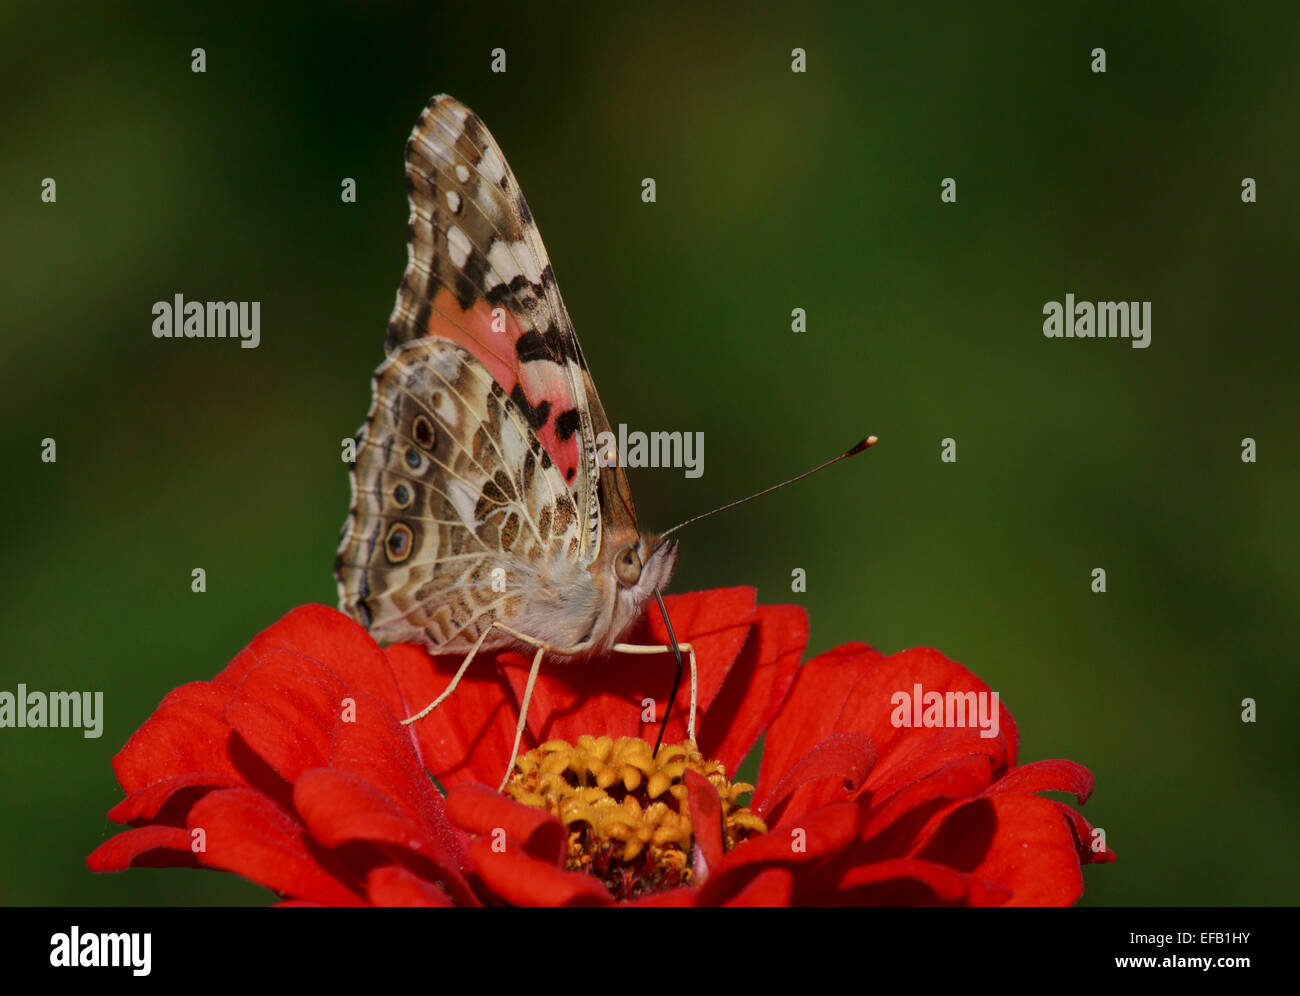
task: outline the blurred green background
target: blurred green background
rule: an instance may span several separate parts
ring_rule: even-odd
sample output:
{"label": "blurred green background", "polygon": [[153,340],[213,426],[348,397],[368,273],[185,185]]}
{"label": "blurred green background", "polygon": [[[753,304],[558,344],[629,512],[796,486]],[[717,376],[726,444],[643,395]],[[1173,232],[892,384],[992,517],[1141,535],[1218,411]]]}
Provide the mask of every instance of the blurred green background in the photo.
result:
{"label": "blurred green background", "polygon": [[[870,431],[883,441],[869,456],[687,531],[674,591],[752,583],[763,601],[799,601],[811,613],[811,654],[859,638],[887,652],[933,644],[998,689],[1020,727],[1023,760],[1068,756],[1089,766],[1098,787],[1083,813],[1105,830],[1120,862],[1087,870],[1085,904],[1292,904],[1297,860],[1297,427],[1297,20],[1292,4],[1134,5],[1118,2],[1065,5],[751,5],[707,14],[686,3],[547,10],[532,3],[229,5],[208,13],[166,6],[5,4],[0,24],[3,436],[5,534],[0,575],[0,688],[103,689],[108,721],[99,741],[72,730],[0,730],[0,902],[11,904],[267,903],[270,893],[230,875],[172,870],[91,876],[83,857],[117,828],[103,814],[120,798],[109,760],[171,687],[214,674],[259,630],[305,601],[335,602],[331,563],[349,495],[338,444],[362,422],[406,248],[402,144],[429,95],[449,91],[479,112],[503,146],[534,211],[612,422],[705,433],[705,475],[631,470],[642,525],[661,528],[834,454]],[[1043,338],[1042,306],[1065,297],[1153,301],[1153,345]],[[262,346],[152,338],[152,302],[186,299],[262,301]],[[57,439],[58,464],[40,463],[40,439]],[[941,178],[957,179],[958,203],[940,204]],[[341,178],[357,179],[358,203],[340,203]],[[1242,177],[1257,179],[1259,203],[1241,203]],[[808,570],[807,594],[790,593],[792,568]],[[1245,696],[1259,701],[1259,723],[1240,722]],[[789,71],[793,47],[807,49],[807,74]],[[939,461],[942,438],[956,438],[958,463]],[[193,567],[207,569],[207,594],[190,592]],[[206,48],[207,73],[190,72],[192,47]],[[808,332],[790,332],[793,307],[807,309]],[[1108,570],[1107,593],[1091,593],[1092,568]],[[58,180],[56,205],[38,197],[45,176]],[[657,179],[658,203],[640,201],[644,176]],[[1244,436],[1258,440],[1258,463],[1241,462]],[[495,47],[507,50],[507,73],[488,71]],[[1108,53],[1104,76],[1088,68],[1096,46]]]}

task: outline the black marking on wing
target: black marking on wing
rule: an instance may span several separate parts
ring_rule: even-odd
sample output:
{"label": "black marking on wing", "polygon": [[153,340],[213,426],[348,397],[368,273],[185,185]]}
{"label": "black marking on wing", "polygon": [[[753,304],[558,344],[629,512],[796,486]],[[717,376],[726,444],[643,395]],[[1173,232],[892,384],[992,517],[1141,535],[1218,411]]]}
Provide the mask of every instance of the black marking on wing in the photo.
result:
{"label": "black marking on wing", "polygon": [[580,427],[581,423],[579,414],[576,409],[568,409],[555,418],[555,430],[558,438],[562,441],[566,441],[574,435]]}
{"label": "black marking on wing", "polygon": [[525,291],[531,291],[536,298],[541,296],[541,288],[534,285],[523,275],[519,274],[512,278],[508,283],[498,282],[485,291],[485,298],[494,306],[509,307]]}
{"label": "black marking on wing", "polygon": [[521,384],[517,382],[510,396],[511,400],[519,409],[533,430],[537,431],[546,423],[550,416],[551,402],[547,400],[542,402],[535,407],[531,405],[525,395]]}
{"label": "black marking on wing", "polygon": [[479,252],[471,251],[463,268],[454,268],[454,291],[459,307],[464,311],[469,311],[479,296],[479,288],[484,287],[487,263]]}
{"label": "black marking on wing", "polygon": [[572,345],[572,339],[561,334],[555,323],[551,322],[544,333],[533,330],[524,333],[515,344],[516,354],[521,364],[541,360],[548,360],[558,363],[568,360],[577,361],[577,354]]}
{"label": "black marking on wing", "polygon": [[515,344],[517,357],[521,364],[536,361],[553,359],[554,353],[543,336],[533,329],[521,335]]}

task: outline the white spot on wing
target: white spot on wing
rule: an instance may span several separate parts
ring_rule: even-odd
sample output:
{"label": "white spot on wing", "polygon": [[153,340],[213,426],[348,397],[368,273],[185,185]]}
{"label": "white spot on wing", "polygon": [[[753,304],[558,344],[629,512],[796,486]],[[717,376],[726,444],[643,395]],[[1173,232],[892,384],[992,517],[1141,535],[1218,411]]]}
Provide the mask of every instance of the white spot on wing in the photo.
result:
{"label": "white spot on wing", "polygon": [[470,175],[468,168],[462,163],[456,163],[455,170],[458,180],[462,183],[468,182]]}
{"label": "white spot on wing", "polygon": [[459,412],[457,407],[451,400],[447,392],[441,390],[438,405],[433,406],[435,414],[442,423],[453,430],[458,426]]}
{"label": "white spot on wing", "polygon": [[502,426],[500,437],[503,460],[509,468],[516,468],[522,466],[527,449],[527,445],[517,425],[512,421],[508,421]]}
{"label": "white spot on wing", "polygon": [[448,247],[451,259],[454,265],[459,268],[464,268],[471,249],[471,245],[468,238],[458,226],[452,226],[448,231],[447,235]]}
{"label": "white spot on wing", "polygon": [[461,196],[455,191],[449,190],[445,193],[448,206],[453,213],[459,213],[461,204]]}
{"label": "white spot on wing", "polygon": [[461,368],[461,360],[453,348],[438,349],[431,358],[431,364],[435,373],[449,384],[454,384],[459,376]]}
{"label": "white spot on wing", "polygon": [[478,493],[468,484],[460,478],[450,478],[447,483],[447,494],[458,517],[468,527],[473,529],[476,524],[474,513],[478,500]]}
{"label": "white spot on wing", "polygon": [[532,284],[540,284],[541,280],[537,262],[530,248],[524,242],[508,243],[498,239],[493,241],[488,256],[488,261],[492,268],[502,279],[502,283],[508,283],[522,273]]}
{"label": "white spot on wing", "polygon": [[495,147],[489,146],[484,152],[479,166],[482,173],[494,183],[499,184],[505,173],[504,164]]}
{"label": "white spot on wing", "polygon": [[455,160],[448,145],[429,131],[417,131],[414,136],[418,144],[423,147],[427,157],[435,164],[449,164]]}

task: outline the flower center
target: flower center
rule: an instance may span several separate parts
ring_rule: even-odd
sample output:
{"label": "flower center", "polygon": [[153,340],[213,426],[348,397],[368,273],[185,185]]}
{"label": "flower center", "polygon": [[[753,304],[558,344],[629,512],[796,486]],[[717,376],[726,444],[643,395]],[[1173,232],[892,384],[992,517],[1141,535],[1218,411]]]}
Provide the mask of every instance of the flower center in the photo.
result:
{"label": "flower center", "polygon": [[767,832],[765,823],[736,800],[754,789],[750,784],[729,781],[721,763],[704,759],[693,742],[663,746],[655,757],[649,744],[640,739],[582,736],[575,746],[561,740],[551,740],[521,756],[504,792],[516,801],[552,812],[569,831],[566,867],[598,876],[617,899],[628,899],[690,883],[693,841],[685,771],[691,768],[704,776],[717,792],[721,805],[723,846],[726,851],[751,836]]}

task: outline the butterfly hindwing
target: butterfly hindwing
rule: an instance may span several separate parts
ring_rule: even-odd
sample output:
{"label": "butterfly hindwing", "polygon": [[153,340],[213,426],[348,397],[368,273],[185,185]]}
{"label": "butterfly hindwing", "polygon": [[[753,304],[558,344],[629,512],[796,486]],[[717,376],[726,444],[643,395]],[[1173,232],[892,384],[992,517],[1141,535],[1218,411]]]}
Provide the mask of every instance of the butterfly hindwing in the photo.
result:
{"label": "butterfly hindwing", "polygon": [[420,640],[432,646],[455,648],[471,643],[494,620],[520,619],[546,613],[536,596],[547,584],[580,585],[585,571],[578,565],[579,523],[571,493],[524,416],[477,360],[460,347],[436,339],[402,345],[376,372],[372,410],[359,436],[353,475],[354,501],[338,559],[341,601],[379,640]]}

